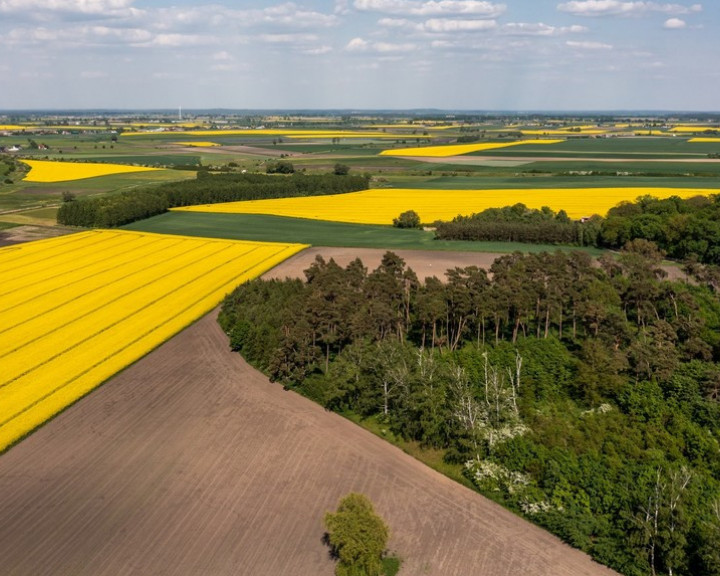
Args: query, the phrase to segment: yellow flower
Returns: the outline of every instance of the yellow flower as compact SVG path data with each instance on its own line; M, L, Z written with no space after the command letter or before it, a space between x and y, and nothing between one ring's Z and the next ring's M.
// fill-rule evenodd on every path
M161 169L116 164L96 163L77 163L53 161L21 160L30 166L31 170L25 178L26 182L57 182L82 179L121 173L155 171Z
M91 231L72 235L0 249L0 272L3 282L0 310L3 320L0 335L0 451L14 442L122 369L140 358L217 305L226 293L242 282L256 277L302 249L304 245L231 241L119 231Z

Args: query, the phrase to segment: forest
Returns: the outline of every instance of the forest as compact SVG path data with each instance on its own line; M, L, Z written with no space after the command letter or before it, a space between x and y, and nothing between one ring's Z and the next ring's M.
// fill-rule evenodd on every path
M573 221L562 211L556 213L546 207L539 210L529 209L523 204L500 208L493 208L467 216L459 215L451 221L435 223L437 238L451 240L515 241L532 243L573 245L615 249L621 249L629 240L642 239L654 242L668 257L678 260L692 260L709 264L720 264L720 195L700 196L684 199L674 196L666 199L644 196L633 202L624 202L611 209L605 217L596 215L584 221Z
M99 197L74 199L62 203L58 211L57 220L59 224L88 227L116 227L163 213L175 207L247 200L346 193L366 189L370 177L359 175L312 174L296 173L289 175L277 175L224 173L214 174L207 171L198 171L197 179L150 186Z
M305 272L306 280L256 280L240 286L224 300L219 320L233 348L275 380L334 411L376 422L389 433L443 454L480 491L628 576L655 574L720 575L720 369L720 303L711 266L695 261L685 281L669 281L660 265L664 253L653 242L638 239L628 242L616 258L607 254L596 260L581 252L523 254L518 252L499 257L488 270L475 267L449 269L444 278L419 279L400 257L388 251L377 269L370 271L357 259L344 268L320 257Z

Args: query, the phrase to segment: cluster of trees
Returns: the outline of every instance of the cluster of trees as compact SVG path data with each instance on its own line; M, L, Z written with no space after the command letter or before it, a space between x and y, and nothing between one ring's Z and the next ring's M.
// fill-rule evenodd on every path
M305 273L306 280L254 281L240 287L225 299L219 319L234 349L275 379L331 409L378 420L386 432L444 452L446 461L463 465L465 475L484 493L532 519L621 573L636 576L652 573L720 574L720 367L720 297L705 284L668 281L659 266L662 254L649 241L635 240L615 259L605 256L596 264L584 253L511 254L498 259L487 271L476 267L449 269L443 282L434 277L421 282L399 257L388 252L377 269L369 272L358 259L344 268L319 258Z
M162 213L174 207L235 201L285 197L337 194L362 190L368 187L369 177L364 175L344 176L340 177L333 174L309 175L301 173L281 177L258 174L216 174L200 171L195 180L169 183L153 187L148 187L95 198L86 198L65 202L58 209L57 222L65 225L89 227L115 227Z
M498 241L557 244L581 246L593 246L597 244L601 218L595 217L582 222L571 220L563 210L557 213L546 207L539 209L530 209L521 203L501 208L491 208L469 216L459 216L448 222L437 222L436 227L436 238L448 240Z
M509 241L552 244L561 244L619 249L629 241L642 239L654 242L671 258L679 260L694 260L708 264L720 264L720 195L710 196L700 196L684 199L675 196L665 199L643 196L632 202L624 202L611 209L605 218L597 216L581 221L572 221L563 210L557 213L546 207L539 210L529 209L523 204L502 208L494 208L469 216L459 216L449 222L436 222L436 238L458 240Z
M293 164L289 161L285 160L279 160L281 161L267 163L266 168L266 173L271 174L290 174L295 173L295 168Z
M602 223L601 234L601 246L617 248L634 239L641 238L654 242L672 258L680 260L694 258L704 263L720 264L720 194L709 197L701 196L685 199L674 197L662 200L648 196L642 197L631 203L623 203L611 209Z

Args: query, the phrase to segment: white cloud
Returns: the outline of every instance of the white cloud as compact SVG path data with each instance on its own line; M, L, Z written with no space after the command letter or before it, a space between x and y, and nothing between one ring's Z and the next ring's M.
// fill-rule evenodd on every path
M207 45L211 45L217 43L217 38L210 36L191 34L181 34L174 33L170 34L158 34L148 42L144 42L136 44L139 47L161 47L176 48L196 46Z
M260 10L236 11L243 19L247 19L252 24L258 22L276 25L284 25L295 28L302 27L328 27L335 26L339 21L337 17L333 14L325 14L320 12L304 10L300 8L293 2L289 2L284 4L273 6Z
M224 51L221 51L217 52L212 55L212 59L218 61L229 61L233 60L233 57L228 52Z
M671 18L666 20L664 24L664 29L682 29L688 27L685 21L681 19L675 18Z
M267 43L276 44L298 44L315 42L318 40L318 36L314 34L264 34L259 36L260 40Z
M502 26L501 31L505 34L523 36L558 36L568 34L576 34L588 32L588 28L583 26L575 25L564 27L558 27L547 25L543 23L509 23Z
M487 1L469 0L431 0L418 2L411 0L354 0L354 6L357 10L378 12L411 16L465 15L471 15L482 18L496 18L505 12L506 8L505 4L496 4Z
M350 40L346 47L347 51L355 52L359 52L366 51L369 46L368 42L361 38L355 38Z
M431 19L426 21L423 25L425 31L433 33L444 33L467 32L482 31L496 28L497 24L495 20L467 20L445 19Z
M436 40L431 43L431 47L435 49L445 49L457 47L457 43L452 41L446 40Z
M570 47L585 50L612 50L613 46L609 44L599 42L587 41L567 41L566 45Z
M346 46L345 50L351 52L370 52L381 53L404 52L412 51L417 49L417 45L411 43L397 44L399 43L376 42L369 42L361 38L353 38Z
M106 15L130 8L135 0L0 0L0 13L12 13L47 12L57 12Z
M214 26L226 28L230 25L245 28L285 28L289 29L328 28L336 26L341 20L334 14L327 14L315 11L302 9L292 2L285 3L260 9L239 10L215 4L191 7L186 9L171 8L155 11L153 21L155 25L167 27L180 26L191 27L204 26Z
M403 29L423 34L441 34L471 32L485 31L497 28L497 22L494 20L484 20L440 18L429 19L423 22L419 22L407 19L397 18L383 18L378 21L379 25L386 28Z
M334 12L340 15L344 15L348 13L350 9L349 6L349 0L335 0L335 5Z
M330 52L333 50L331 46L324 45L315 48L311 48L302 50L301 52L308 55L322 55Z
M702 4L694 4L690 6L673 3L660 3L652 1L631 1L609 0L575 0L558 4L557 10L580 16L607 16L616 15L633 16L651 12L656 12L672 14L688 14L702 11Z

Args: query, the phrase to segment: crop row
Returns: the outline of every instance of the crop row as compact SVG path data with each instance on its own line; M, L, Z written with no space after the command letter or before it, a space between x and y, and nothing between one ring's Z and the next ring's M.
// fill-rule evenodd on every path
M76 235L74 241L64 238L0 250L0 270L11 283L15 280L7 261L12 260L18 268L33 273L8 293L8 298L16 298L3 315L5 323L0 329L0 362L4 366L0 378L0 451L210 310L237 284L255 277L301 249L303 245L226 241L113 231L95 231ZM41 270L35 269L36 263L44 263L49 279L44 282ZM99 274L87 275L93 261ZM56 243L66 250L57 251ZM58 267L66 270L58 275Z

